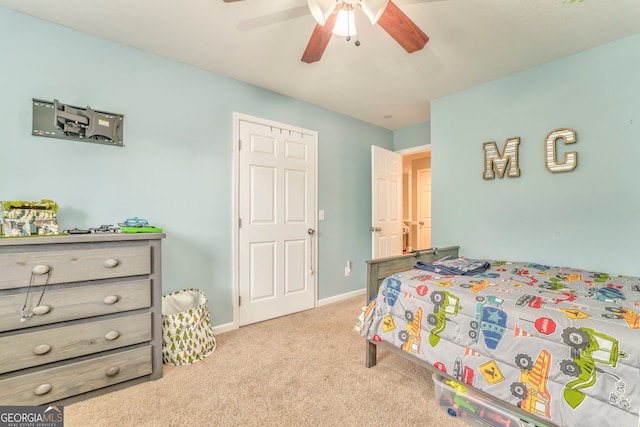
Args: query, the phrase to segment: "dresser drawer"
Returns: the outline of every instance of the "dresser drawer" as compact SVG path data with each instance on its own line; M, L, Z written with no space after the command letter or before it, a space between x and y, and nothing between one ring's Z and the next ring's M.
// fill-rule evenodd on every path
M149 341L151 340L151 313L140 314L102 320L51 329L47 329L15 335L0 337L0 345L3 362L0 366L0 374L17 370L118 348Z
M151 345L135 349L123 351L58 366L20 375L0 377L0 405L40 405L126 381L150 374L152 370Z
M21 310L25 302L26 293L6 295L0 297L0 332L65 321L150 307L151 303L151 284L149 279L84 286L78 286L61 289L46 290L37 311L44 313L35 315L23 321L21 317ZM41 292L41 288L35 288L30 291L28 308L37 303Z
M131 246L99 248L78 246L73 249L60 249L41 251L4 253L0 254L0 289L27 287L32 281L33 285L43 285L48 279L48 284L63 283L150 274L151 270L151 255L149 246Z

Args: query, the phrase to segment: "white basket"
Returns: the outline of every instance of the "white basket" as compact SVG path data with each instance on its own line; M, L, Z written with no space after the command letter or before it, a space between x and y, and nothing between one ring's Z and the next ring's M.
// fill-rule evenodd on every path
M170 365L187 365L203 359L212 353L216 347L216 339L210 324L210 315L207 305L207 298L200 290L191 288L171 293L163 296L162 301L162 322L163 342L162 346L163 362Z

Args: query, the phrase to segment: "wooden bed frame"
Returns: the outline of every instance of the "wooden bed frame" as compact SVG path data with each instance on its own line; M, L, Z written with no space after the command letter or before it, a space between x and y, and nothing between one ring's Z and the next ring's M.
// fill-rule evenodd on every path
M384 278L394 274L412 269L418 261L431 262L442 258L446 256L458 256L459 246L453 246L444 248L432 248L422 251L418 251L403 255L369 260L367 262L367 303L377 295L380 286ZM366 366L369 368L376 365L377 346L383 348L389 351L407 358L432 370L436 369L430 364L418 359L403 351L387 343L379 342L367 341L366 362Z
M432 248L399 256L367 260L367 303L378 294L380 285L385 278L396 273L411 270L418 261L431 262L447 256L458 257L459 246L453 246L442 248ZM367 340L366 347L366 367L371 368L377 364L377 351L378 347L405 358L433 372L455 381L457 380L441 371L431 364L416 357L388 343ZM523 418L534 421L538 427L556 427L548 421L498 399L480 390L474 388L474 392L480 395L485 399L498 407L503 408L507 411L519 415Z

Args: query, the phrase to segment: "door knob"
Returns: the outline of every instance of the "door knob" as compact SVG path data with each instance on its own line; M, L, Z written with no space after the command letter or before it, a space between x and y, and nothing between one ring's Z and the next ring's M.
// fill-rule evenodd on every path
M309 235L313 235L315 234L315 230L310 228L307 231Z
M425 224L423 223L425 222L421 221L420 220L419 225L423 226Z
M375 232L383 231L382 230L382 228L380 227L370 227L370 231Z

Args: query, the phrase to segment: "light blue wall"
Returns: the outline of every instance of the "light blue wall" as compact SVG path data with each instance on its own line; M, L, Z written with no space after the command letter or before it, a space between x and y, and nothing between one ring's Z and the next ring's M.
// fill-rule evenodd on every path
M433 242L435 246L461 244L461 253L467 256L497 258L573 266L613 273L640 275L637 246L640 235L640 166L640 35L635 35L440 99L432 103ZM483 180L483 142L495 141L501 150L506 138L520 137L520 177ZM551 174L545 167L543 140L551 130L567 127L577 131L577 143L569 145L558 144L558 152L578 151L578 165L573 172Z
M131 216L144 217L165 230L163 275L165 292L191 287L201 288L209 298L214 325L232 322L232 115L234 111L319 132L319 208L326 211L326 220L319 223L319 299L323 299L361 289L366 281L365 261L371 252L370 145L393 148L393 132L265 90L46 22L0 7L0 124L1 128L0 199L54 200L60 205L59 221L62 228L84 228L115 223ZM32 97L124 114L124 148L31 136ZM352 277L343 277L347 259L353 261Z
M400 129L394 132L393 139L393 143L394 151L397 151L423 145L427 145L431 143L431 122L426 122L424 123Z

